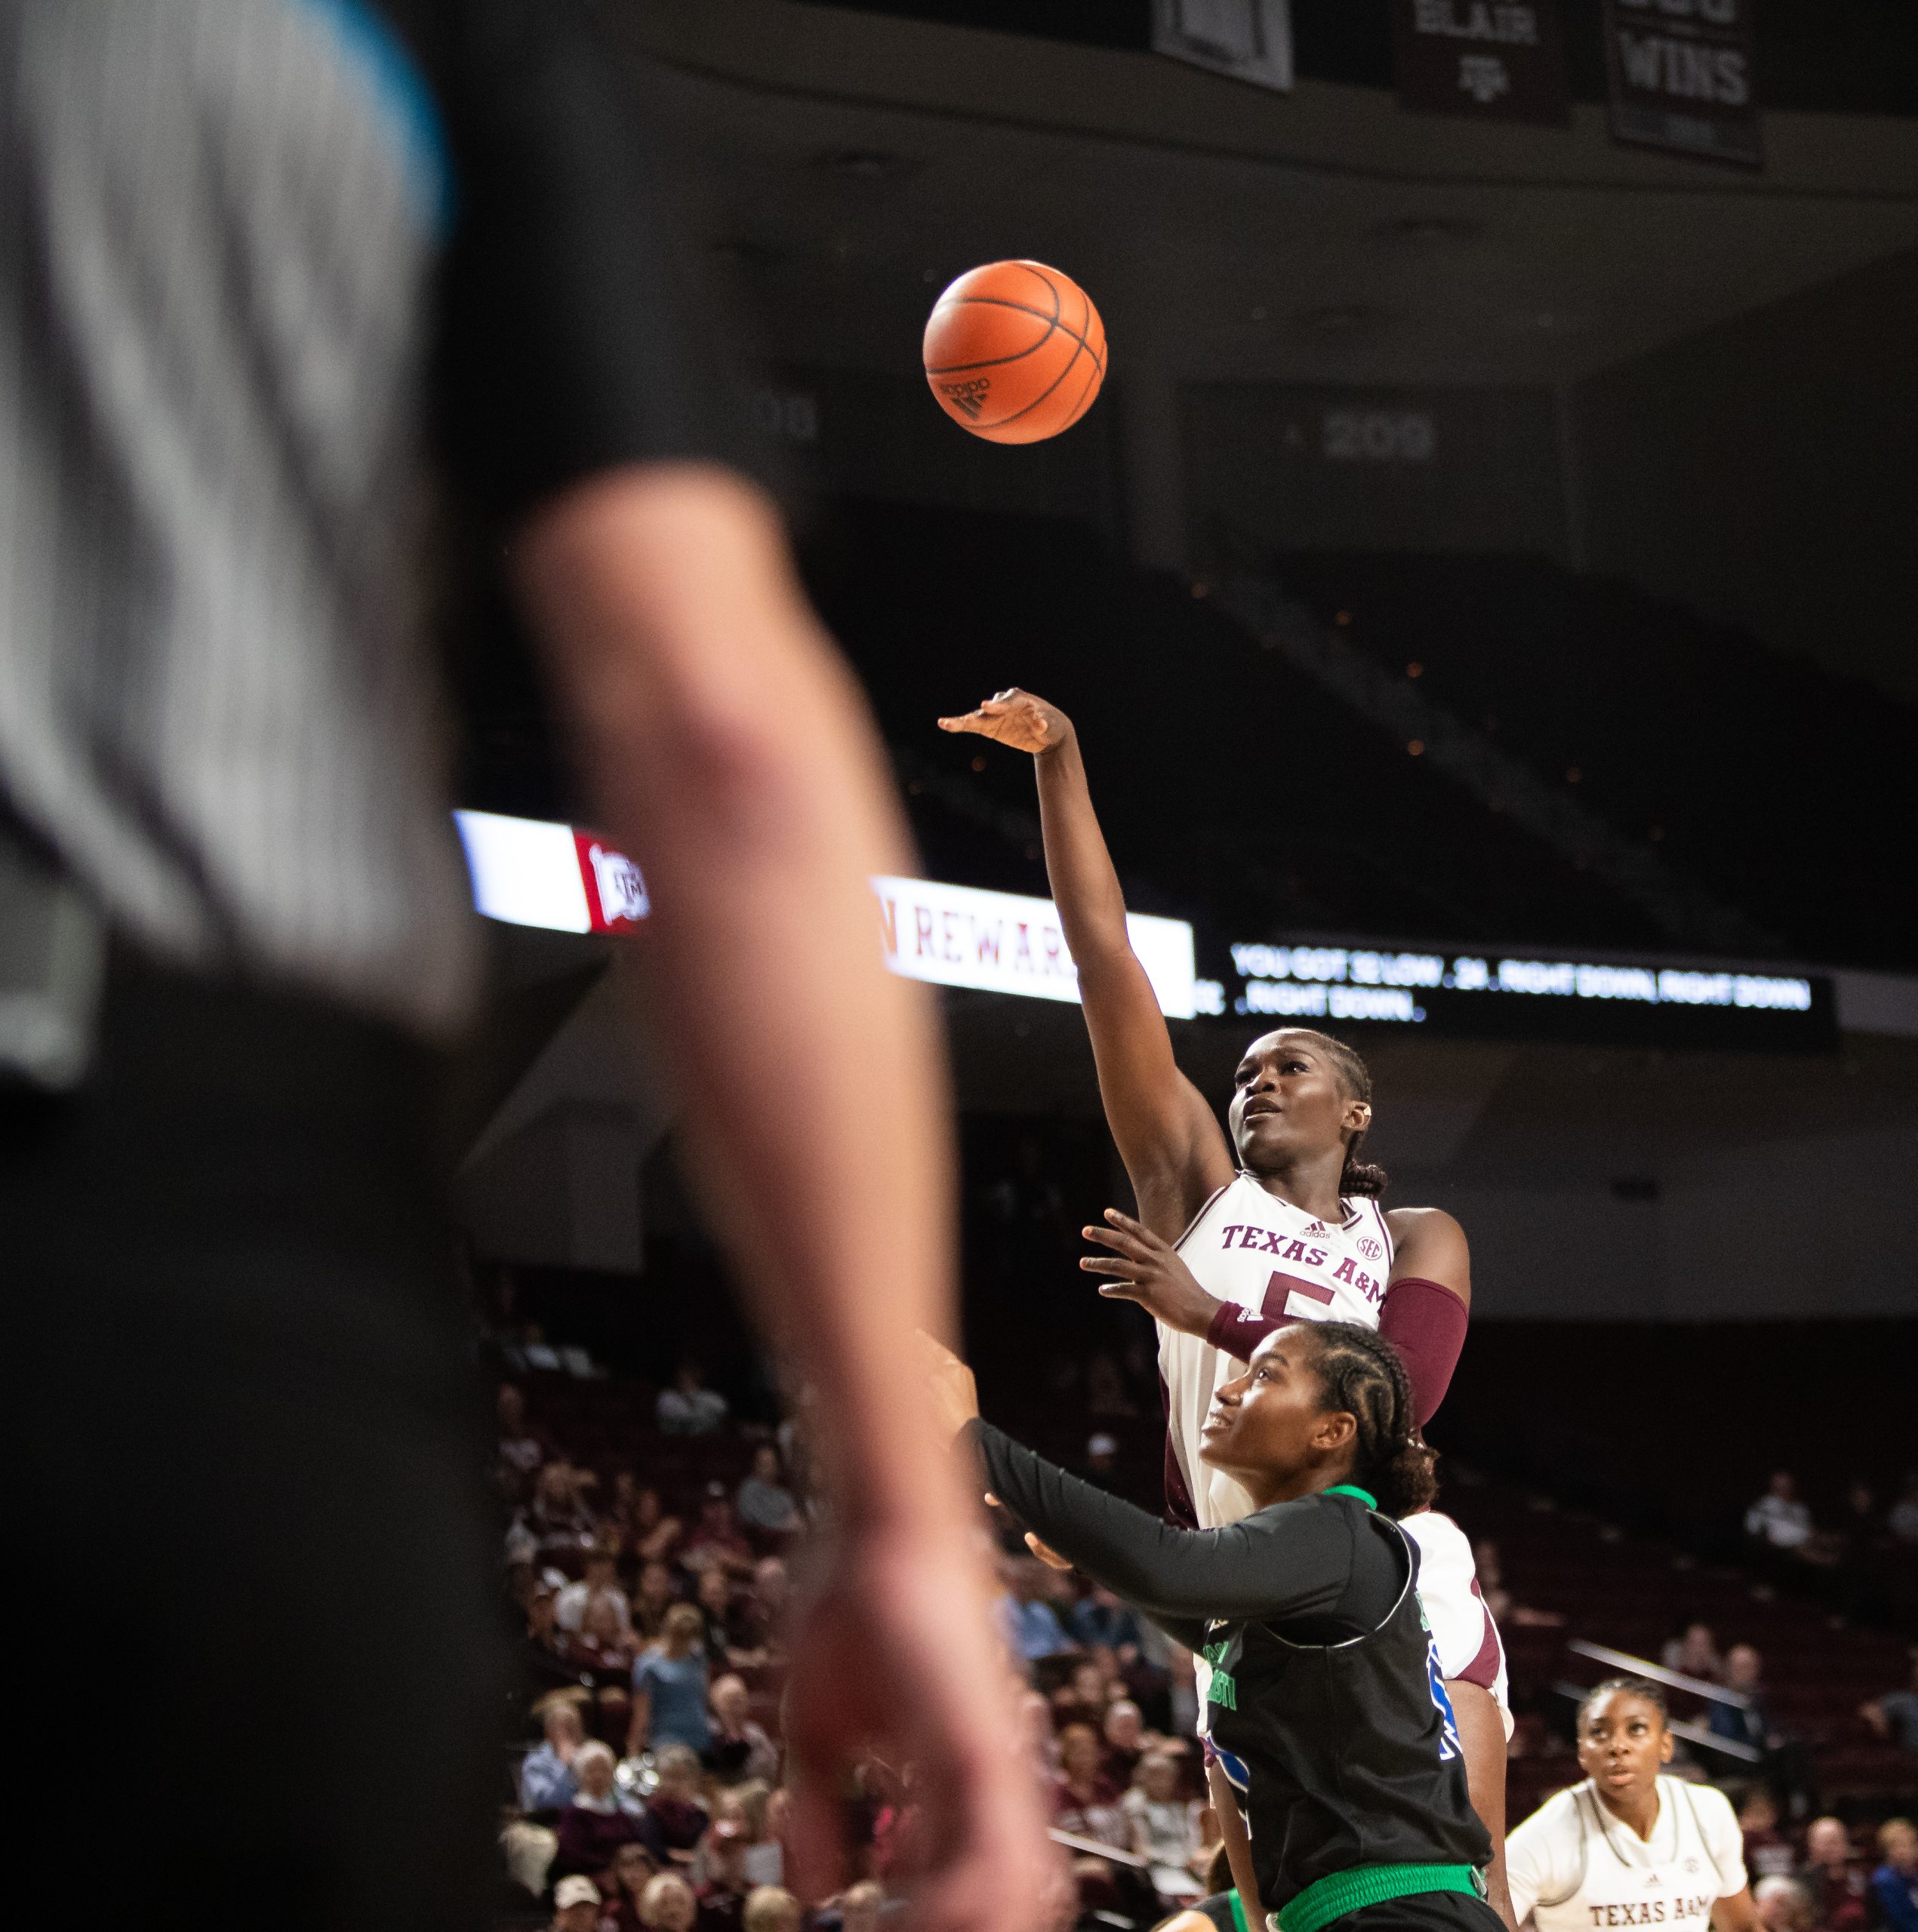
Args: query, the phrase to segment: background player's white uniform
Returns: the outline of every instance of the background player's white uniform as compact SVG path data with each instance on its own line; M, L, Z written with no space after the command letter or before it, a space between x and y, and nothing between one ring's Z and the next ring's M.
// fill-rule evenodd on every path
M1593 1926L1679 1927L1706 1932L1713 1902L1741 1893L1747 1884L1741 1831L1729 1800L1716 1789L1662 1775L1657 1780L1660 1810L1648 1841L1606 1811L1589 1780L1555 1796L1511 1834L1507 1843L1507 1874L1515 1918L1520 1922L1532 1912L1539 1932L1591 1932Z
M1336 1223L1323 1223L1270 1192L1244 1172L1207 1201L1176 1246L1197 1282L1215 1298L1272 1318L1344 1321L1376 1329L1390 1275L1394 1244L1380 1208L1368 1198L1341 1202L1345 1217ZM1423 1512L1402 1524L1421 1547L1419 1597L1437 1647L1442 1675L1483 1684L1496 1698L1509 1737L1511 1729L1502 1644L1479 1593L1470 1544L1455 1523L1438 1512ZM1236 1373L1232 1357L1203 1339L1159 1324L1159 1352L1173 1457L1201 1527L1218 1527L1251 1513L1253 1500L1240 1484L1199 1460L1201 1432L1216 1389Z

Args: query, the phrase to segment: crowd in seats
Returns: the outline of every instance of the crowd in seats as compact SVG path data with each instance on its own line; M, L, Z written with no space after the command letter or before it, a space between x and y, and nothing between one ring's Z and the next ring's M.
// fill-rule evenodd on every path
M786 1672L781 1624L797 1538L813 1513L803 1429L633 1429L631 1387L556 1377L500 1387L497 1478L511 1514L503 1554L507 1587L522 1622L522 1743L515 1754L502 1846L522 1923L546 1900L556 1926L743 1932L783 1901L788 1818L779 1705ZM1008 1527L999 1559L1008 1669L1024 1678L1023 1731L1059 1829L1071 1836L1082 1910L1141 1928L1217 1886L1220 1844L1192 1736L1195 1708L1184 1660L1118 1598L1025 1552ZM916 1805L896 1767L865 1765L851 1806L860 1847L850 1887L803 1923L825 1932L875 1932L895 1911L887 1885L913 1859ZM1128 1414L1077 1438L1073 1460L1112 1481L1141 1466L1128 1451L1154 1425L1127 1396ZM1130 1384L1115 1361L1102 1406ZM695 1385L679 1378L668 1394L694 1395ZM628 1420L623 1439L609 1421L622 1408Z
M510 1517L503 1553L506 1589L521 1623L521 1724L502 1847L522 1923L547 1899L554 1926L608 1932L799 1932L803 1915L783 1884L788 1814L778 1718L789 1555L805 1518L799 1432L747 1433L733 1425L723 1398L688 1364L653 1407L654 1432L634 1427L644 1408L630 1385L557 1376L537 1379L537 1399L510 1381L499 1389L497 1479ZM813 1925L870 1932L887 1901L873 1872L812 1919Z

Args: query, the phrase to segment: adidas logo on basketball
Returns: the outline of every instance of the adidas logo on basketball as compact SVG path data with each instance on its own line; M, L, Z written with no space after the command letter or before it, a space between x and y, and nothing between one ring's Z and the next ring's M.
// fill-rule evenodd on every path
M977 377L961 383L940 384L941 392L971 420L978 419L990 386L990 378Z

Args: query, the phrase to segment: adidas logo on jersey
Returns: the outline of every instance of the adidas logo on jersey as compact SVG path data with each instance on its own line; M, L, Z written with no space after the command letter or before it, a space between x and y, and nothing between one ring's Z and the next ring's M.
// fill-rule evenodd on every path
M1301 1238L1307 1238L1316 1236L1322 1237L1328 1232L1322 1221L1315 1220L1301 1231Z

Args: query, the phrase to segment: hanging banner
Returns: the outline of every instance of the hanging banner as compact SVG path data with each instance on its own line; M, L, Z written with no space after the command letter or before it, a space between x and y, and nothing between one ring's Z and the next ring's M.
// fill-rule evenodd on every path
M1757 100L1750 0L1603 0L1612 131L1615 141L1755 168L1763 165L1762 131Z
M1293 84L1293 63L1288 0L1153 0L1152 34L1154 51L1275 91L1289 91Z
M1395 66L1399 102L1406 109L1479 119L1558 125L1568 120L1569 102L1562 39L1555 0L1393 0Z

